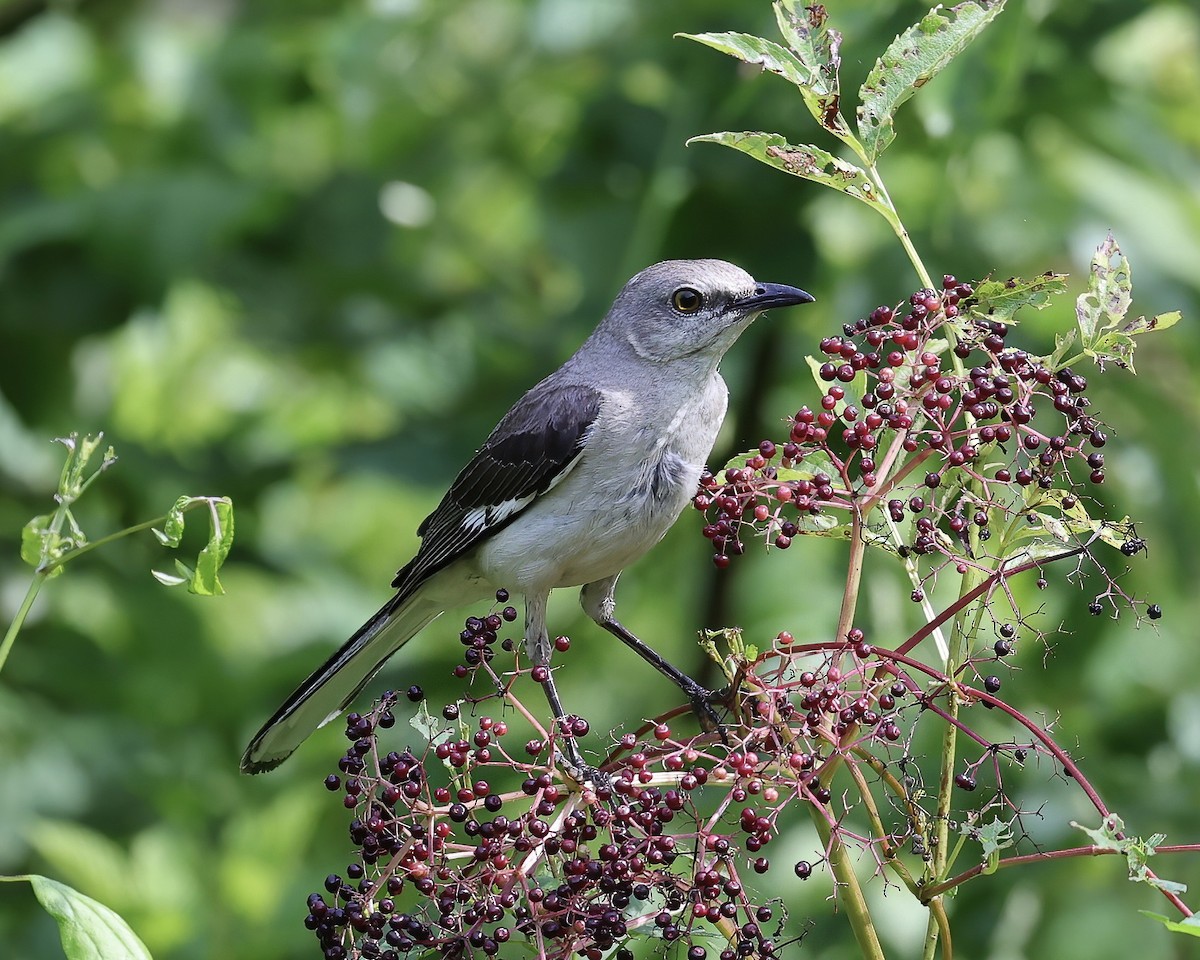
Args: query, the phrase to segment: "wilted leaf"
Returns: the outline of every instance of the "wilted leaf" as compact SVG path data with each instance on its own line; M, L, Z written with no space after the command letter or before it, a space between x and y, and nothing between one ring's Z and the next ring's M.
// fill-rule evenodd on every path
M860 168L812 145L791 145L782 135L759 132L721 132L691 138L687 143L712 142L733 148L784 172L832 187L883 211L887 208L880 200L868 175Z
M972 297L970 310L973 315L1010 324L1016 311L1026 306L1041 310L1049 304L1052 297L1066 291L1066 275L1048 272L1035 278L1027 279L1013 277L1003 281L986 279L978 284Z
M69 960L150 960L150 952L119 915L100 903L59 882L35 874L29 878L36 896L46 910L57 922L64 951Z
M872 164L895 137L893 123L896 109L955 58L1003 8L1005 0L969 0L948 9L934 7L922 20L899 35L877 61L860 90L861 105L857 112L859 137Z

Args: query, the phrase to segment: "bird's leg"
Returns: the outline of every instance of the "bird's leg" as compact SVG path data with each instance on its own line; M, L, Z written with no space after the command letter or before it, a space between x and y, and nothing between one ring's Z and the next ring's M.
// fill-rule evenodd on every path
M564 731L566 715L549 667L552 646L549 641L546 619L547 594L526 595L526 608L525 646L527 655L535 667L545 667L545 677L540 683L559 730L561 748L573 770L573 774L579 781L590 781L597 786L608 786L611 780L608 776L584 761L575 737Z
M724 728L713 706L713 702L724 700L724 694L719 691L711 691L677 668L627 629L614 617L615 605L614 593L617 577L584 585L580 596L582 608L597 624L615 636L657 670L672 681L688 698L703 729L718 731L725 740Z

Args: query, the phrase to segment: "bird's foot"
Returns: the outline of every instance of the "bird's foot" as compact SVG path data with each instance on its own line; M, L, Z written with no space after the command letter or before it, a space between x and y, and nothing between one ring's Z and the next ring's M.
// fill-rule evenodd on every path
M590 785L597 793L604 791L611 796L613 788L613 779L610 774L586 762L574 741L569 740L564 744L563 753L563 758L566 762L562 764L563 769L569 778L583 786Z
M725 725L714 707L714 704L726 705L730 695L730 688L713 691L694 683L684 688L684 692L688 697L701 728L707 732L717 732L725 744L729 742Z

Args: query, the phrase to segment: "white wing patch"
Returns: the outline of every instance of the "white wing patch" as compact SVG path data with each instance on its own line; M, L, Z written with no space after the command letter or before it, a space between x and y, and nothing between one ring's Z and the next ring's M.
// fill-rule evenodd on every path
M541 493L533 493L525 496L511 498L496 504L475 507L465 512L460 525L460 529L472 536L500 524L523 510L539 496L543 495L551 490L567 477L577 464L583 453L582 447L590 437L590 429L583 437L579 453L555 476Z

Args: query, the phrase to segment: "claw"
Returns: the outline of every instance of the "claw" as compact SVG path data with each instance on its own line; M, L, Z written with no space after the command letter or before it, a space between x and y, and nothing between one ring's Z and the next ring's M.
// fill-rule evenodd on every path
M697 685L685 691L689 698L693 710L702 729L708 732L717 732L725 744L729 744L727 732L724 724L713 706L714 702L724 703L728 697L728 689L717 691L712 691Z

